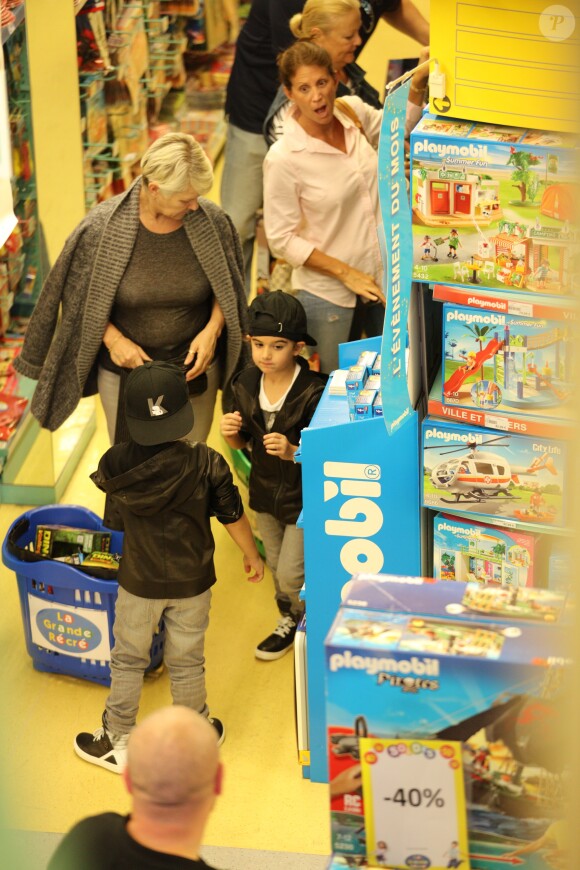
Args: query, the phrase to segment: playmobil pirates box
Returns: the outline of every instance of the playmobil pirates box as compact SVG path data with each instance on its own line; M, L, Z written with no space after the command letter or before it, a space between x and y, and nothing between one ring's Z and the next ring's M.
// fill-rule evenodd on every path
M567 473L568 446L565 442L500 432L488 429L469 427L427 417L422 424L423 458L423 505L430 508L467 514L496 523L504 523L509 527L547 531L565 528L567 521L566 498L570 479Z
M411 135L411 198L414 257L413 279L418 281L502 289L506 291L563 296L571 293L580 276L578 221L577 143L573 135L454 120L425 113Z
M579 335L576 324L479 310L447 303L443 307L442 404L482 411L489 415L505 413L514 416L537 416L560 422L572 422L575 415L572 366L573 348Z
M466 620L452 610L445 616L430 616L407 607L400 613L342 605L326 639L327 695L327 728L330 783L332 851L348 866L374 866L394 868L470 868L485 870L516 865L528 870L555 866L546 861L548 852L563 851L562 821L566 815L567 750L561 738L566 685L569 680L567 638L561 627L508 615ZM417 580L424 602L442 586L451 591L468 584L431 583ZM401 578L400 588L416 592L414 580ZM353 595L366 594L355 585Z

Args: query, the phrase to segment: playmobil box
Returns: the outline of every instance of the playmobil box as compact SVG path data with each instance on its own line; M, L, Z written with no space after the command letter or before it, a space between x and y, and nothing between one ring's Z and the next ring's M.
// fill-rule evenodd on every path
M332 852L344 856L348 867L366 860L374 867L440 869L459 866L482 870L513 864L516 851L523 870L550 866L530 847L567 813L562 801L569 753L561 737L564 714L564 697L569 679L567 637L558 626L500 618L469 622L457 616L431 617L411 610L399 613L342 605L325 641ZM442 586L452 589L458 584L422 585L423 596Z
M368 389L366 387L357 394L355 405L355 419L370 419L373 415L373 407L378 391L375 389Z
M571 293L580 276L578 224L577 140L571 135L473 123L440 117L425 113L411 134L411 196L414 261L413 280L436 283L470 285L560 296Z
M556 623L563 625L572 625L575 617L573 597L568 590L542 589L531 587L503 587L460 581L451 583L431 578L410 577L384 574L361 574L354 575L344 586L341 593L341 604L345 607L396 613L412 613L423 616L451 618L458 617L465 621L508 619L512 622L517 621Z
M536 551L543 536L505 529L473 521L467 521L451 515L437 513L433 520L433 577L448 581L468 581L510 587L547 586L547 576L538 577L536 570Z
M565 527L567 521L566 504L570 479L567 475L567 443L455 424L429 417L422 423L423 461L423 506L439 510L447 510L472 515L517 528L519 524L545 531Z
M480 311L445 303L443 307L442 404L473 408L486 412L541 416L571 421L573 417L572 356L578 330L569 323Z

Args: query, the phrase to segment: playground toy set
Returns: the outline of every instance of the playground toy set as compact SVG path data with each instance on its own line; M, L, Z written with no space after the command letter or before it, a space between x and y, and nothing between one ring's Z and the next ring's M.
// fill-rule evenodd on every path
M460 284L561 296L571 293L580 276L580 252L577 231L577 143L572 135L458 121L425 113L411 134L411 203L413 218L414 280L430 283Z
M541 416L560 422L572 419L572 363L574 340L578 332L570 323L509 315L501 313L475 311L471 308L445 304L443 308L443 341L442 404L495 412Z
M506 530L473 521L463 520L455 516L437 513L433 521L433 576L438 579L452 581L468 581L495 586L523 587L530 586L545 586L545 578L537 575L537 548L543 537L517 531Z
M567 487L567 443L459 425L428 417L423 421L423 506L440 510L455 510L495 522L503 519L509 527L518 528L518 523L547 531L565 528Z
M539 840L565 813L562 803L567 766L566 749L559 736L564 714L563 698L568 677L565 626L570 623L563 597L547 590L481 586L477 584L444 583L418 578L358 575L343 589L343 603L326 639L327 731L330 777L332 850L344 856L344 866L360 866L357 859L369 861L370 866L441 868L469 866L474 870L489 870L514 863L510 854ZM546 868L542 856L527 848L516 863L524 870ZM453 864L448 851L454 843L463 859Z

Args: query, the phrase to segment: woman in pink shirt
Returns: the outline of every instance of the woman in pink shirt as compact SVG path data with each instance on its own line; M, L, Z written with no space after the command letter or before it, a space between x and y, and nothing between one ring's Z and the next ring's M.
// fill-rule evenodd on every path
M329 54L321 47L306 41L298 41L279 57L280 75L285 92L293 104L284 123L284 136L269 149L264 164L264 213L266 234L273 253L293 265L292 283L306 311L310 330L317 341L322 371L329 372L338 366L338 343L347 342L357 295L371 301L385 302L382 290L382 267L377 234L380 219L376 152L383 113L354 96L341 98L359 118L364 134L345 111L334 105L337 81Z

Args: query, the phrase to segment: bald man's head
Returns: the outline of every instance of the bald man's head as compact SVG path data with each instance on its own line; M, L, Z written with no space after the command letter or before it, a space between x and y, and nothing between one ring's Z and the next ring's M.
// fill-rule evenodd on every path
M157 711L146 718L132 731L128 741L127 758L127 780L128 788L135 798L164 806L179 806L204 801L219 792L219 754L216 731L208 720L189 708L178 706L170 706Z

